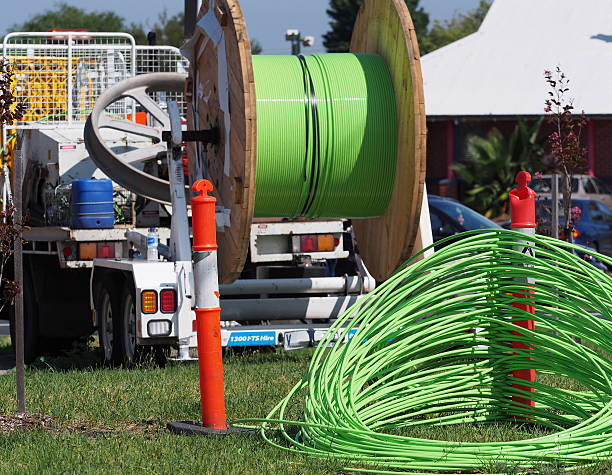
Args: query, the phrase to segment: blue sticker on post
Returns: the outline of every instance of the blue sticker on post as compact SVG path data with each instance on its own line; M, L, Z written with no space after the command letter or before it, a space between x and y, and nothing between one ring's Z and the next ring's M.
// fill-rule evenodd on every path
M274 331L268 331L246 332L241 331L239 332L232 332L230 335L226 346L251 346L274 345L276 344L276 335Z

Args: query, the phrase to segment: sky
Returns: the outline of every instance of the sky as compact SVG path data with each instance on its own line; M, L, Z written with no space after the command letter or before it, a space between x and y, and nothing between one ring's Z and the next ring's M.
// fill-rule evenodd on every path
M263 47L264 53L279 54L289 52L291 46L283 39L286 29L299 29L303 36L315 36L315 45L303 52L318 53L325 51L322 45L322 36L328 29L329 18L325 12L330 0L241 0L241 4L251 38L256 38ZM66 3L91 11L112 11L125 18L128 24L133 22L151 25L155 22L159 14L165 8L170 15L176 13L184 9L184 0L106 0L99 2L88 0L65 0ZM31 17L53 7L58 2L54 0L26 0L18 4L10 2L14 6L4 8L3 14L0 18L0 31L4 35L12 25L25 22ZM480 0L421 0L420 4L430 15L430 22L436 19L443 20L451 18L453 13L474 9Z

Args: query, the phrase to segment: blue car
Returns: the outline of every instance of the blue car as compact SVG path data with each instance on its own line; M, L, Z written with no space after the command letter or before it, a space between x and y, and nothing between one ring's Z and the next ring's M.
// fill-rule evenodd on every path
M574 198L572 201L572 209L576 207L580 210L580 215L575 227L574 238L575 243L592 249L605 255L612 256L612 211L605 205L599 201L590 199L580 199ZM551 199L536 200L536 220L539 228L550 230L551 214ZM559 220L560 226L563 226L563 219L562 200L560 200L559 209Z
M500 226L473 210L453 199L441 197L434 195L428 195L428 198L433 241L436 242L443 238L465 231L481 229L499 229Z
M466 206L451 198L444 198L434 195L428 195L432 233L434 243L441 239L464 231L480 229L500 229L499 225ZM582 215L590 217L584 220L580 220L575 239L575 243L585 248L583 252L575 251L576 255L600 270L605 271L606 267L601 261L591 256L590 249L598 250L591 241L583 239L590 236L589 232L592 227L587 223L592 217L598 215L594 212L590 215L587 210L602 205L607 212L612 220L612 211L598 201L586 200L572 200L578 207L585 206L579 202L590 202L597 203L597 205L586 205L587 212ZM536 219L539 225L545 225L546 215L550 223L550 200L537 200L536 205ZM609 235L608 245L612 246L612 233L608 229ZM510 220L502 227L510 229Z

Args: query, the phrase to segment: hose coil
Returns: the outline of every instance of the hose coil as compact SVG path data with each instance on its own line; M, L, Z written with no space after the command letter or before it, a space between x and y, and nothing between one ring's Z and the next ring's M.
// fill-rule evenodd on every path
M353 462L351 470L381 473L416 470L434 473L482 469L483 465L503 461L527 469L549 461L570 466L594 463L611 457L612 446L612 279L574 254L580 247L538 235L526 244L524 234L503 230L483 230L462 234L435 244L445 246L423 261L411 261L339 318L316 348L307 375L262 419L249 419L260 423L262 437L277 447L318 457L332 457ZM414 435L423 427L468 424L502 424L526 422L534 435L524 440L488 442L467 442L425 439ZM528 285L535 310L533 315L512 305ZM512 377L513 370L535 368L537 376L533 383ZM518 336L515 321L534 319L535 330L521 329ZM303 398L303 417L291 420L292 406ZM534 408L513 401L513 395L535 400ZM612 267L612 259L594 252L595 256ZM529 349L512 348L512 341L523 342ZM274 438L269 431L278 428L282 439ZM516 383L533 388L531 393L516 387ZM344 341L351 335L349 342L328 347L336 340ZM534 249L535 257L519 249Z

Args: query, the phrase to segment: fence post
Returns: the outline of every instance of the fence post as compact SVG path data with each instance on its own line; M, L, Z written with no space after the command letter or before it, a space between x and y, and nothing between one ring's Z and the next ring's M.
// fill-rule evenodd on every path
M18 284L20 290L15 297L14 311L16 373L16 391L18 406L18 413L26 413L25 384L24 339L23 271L23 260L21 230L20 226L23 220L22 186L23 180L23 155L21 150L15 150L13 162L14 172L13 215L13 224L19 232L15 239L14 246L14 268L15 280Z

